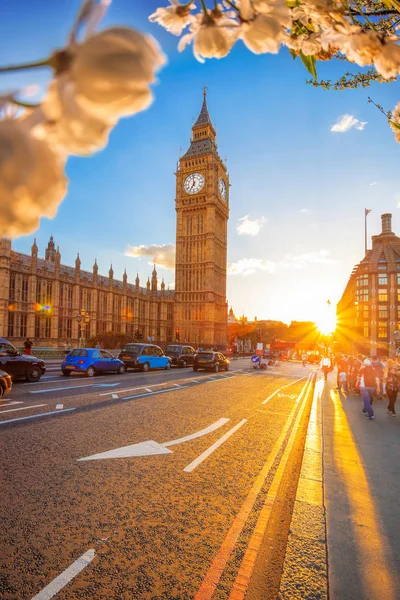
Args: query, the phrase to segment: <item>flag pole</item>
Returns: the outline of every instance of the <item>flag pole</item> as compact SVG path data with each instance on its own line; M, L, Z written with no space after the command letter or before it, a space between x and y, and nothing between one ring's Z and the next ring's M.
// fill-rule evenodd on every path
M371 209L366 209L365 207L364 222L364 229L365 255L366 257L367 251L367 217L368 215L371 211Z

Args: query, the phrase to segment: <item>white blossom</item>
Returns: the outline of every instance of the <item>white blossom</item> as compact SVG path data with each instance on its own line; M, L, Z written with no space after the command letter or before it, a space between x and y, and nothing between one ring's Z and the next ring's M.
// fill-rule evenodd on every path
M297 51L302 51L303 54L312 56L317 54L321 52L322 47L321 36L319 33L312 33L309 35L301 35L295 38L290 37L285 42L287 46L293 50Z
M261 14L272 18L279 22L283 26L287 28L290 27L292 21L289 9L286 4L286 0L253 0L252 5L254 7L255 11Z
M172 6L167 7L157 8L153 14L149 16L149 21L158 23L171 33L178 36L182 33L183 29L195 21L195 17L189 11L197 7L193 4L188 7L179 3L178 0L169 0Z
M113 124L95 117L81 106L77 99L74 84L67 75L62 75L51 82L46 96L42 102L41 108L46 118L46 122L39 129L43 137L47 138L53 146L63 148L66 153L83 156L87 156L102 149L107 145L109 133Z
M396 141L400 144L400 102L399 102L394 109L392 114L392 118L389 122L392 129L394 133Z
M165 62L165 58L157 43L152 37L126 27L113 27L90 36L82 43L74 45L69 49L71 60L69 68L61 73L68 76L75 88L76 100L80 106L94 117L112 124L120 117L134 114L148 107L153 99L149 86L155 79L155 73Z
M322 37L325 48L331 46L339 49L342 53L346 55L347 59L361 66L371 65L374 61L374 57L381 51L381 42L378 33L371 30L367 31L363 31L360 27L346 24L336 26L336 30L331 30L323 33Z
M374 63L377 71L385 78L390 78L395 77L400 74L400 46L396 43L397 39L395 37L393 41L386 41L381 46L380 52L374 57Z
M278 53L281 44L286 36L285 31L277 19L260 14L248 22L244 22L241 27L241 32L240 37L248 48L253 52L257 54L264 53Z
M41 216L54 217L59 204L66 194L68 180L64 174L64 167L65 159L55 154L47 143L34 137L31 131L24 122L14 119L0 120L0 236L13 237L30 233L37 229Z
M195 57L200 62L204 62L204 58L221 58L227 55L238 38L240 29L239 24L235 20L223 15L213 18L209 15L202 15L196 15L196 20L190 27L190 33L184 35L181 39L178 45L178 50L182 51L187 45L193 41L193 49Z

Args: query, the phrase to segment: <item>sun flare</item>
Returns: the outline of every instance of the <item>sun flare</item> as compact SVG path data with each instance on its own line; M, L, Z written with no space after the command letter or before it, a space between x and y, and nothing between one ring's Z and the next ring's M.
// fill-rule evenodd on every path
M316 326L320 332L324 335L328 335L334 332L336 327L336 315L330 313L322 315L315 321Z

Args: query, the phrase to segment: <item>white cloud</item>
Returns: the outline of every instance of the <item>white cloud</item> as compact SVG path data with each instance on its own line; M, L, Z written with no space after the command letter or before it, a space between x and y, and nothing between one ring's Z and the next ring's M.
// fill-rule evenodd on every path
M244 235L257 236L260 232L260 231L263 226L267 221L265 217L262 217L258 219L250 219L248 215L246 215L243 217L238 219L238 222L236 230L239 235Z
M144 245L136 246L127 246L125 250L125 256L140 257L150 257L149 265L154 263L158 266L168 269L175 269L175 244L170 243L162 245L153 244L148 246Z
M269 260L257 258L242 258L236 262L228 264L228 275L240 275L245 276L253 274L260 271L272 274L280 269L289 269L300 270L305 268L310 265L320 264L327 265L338 264L337 260L330 258L329 250L324 249L298 255L285 255L283 259L277 262Z
M267 260L263 259L253 258L243 258L236 262L228 264L228 275L241 275L245 276L253 274L257 271L261 271L270 273L274 272L276 268L276 264L272 261Z
M353 116L348 114L343 114L338 120L331 128L330 131L335 132L345 132L353 128L359 130L363 130L367 123L360 121Z
M308 210L310 209L304 208L300 210L300 213L307 214L308 214L312 211Z
M302 269L311 264L315 265L316 264L337 264L337 260L330 258L330 254L328 250L322 249L318 251L314 251L297 255L286 255L282 261L280 261L280 265L284 268Z
M375 181L371 183L370 182L370 187L376 186L379 184L377 183L379 182Z

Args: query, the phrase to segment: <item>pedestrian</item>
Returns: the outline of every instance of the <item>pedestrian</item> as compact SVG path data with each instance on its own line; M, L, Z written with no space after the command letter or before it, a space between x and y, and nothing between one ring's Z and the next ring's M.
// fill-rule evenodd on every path
M379 390L381 391L376 392L376 396L378 400L384 399L382 398L384 397L380 395L383 389L384 367L383 363L379 360L377 356L375 356L371 358L372 364L373 365L375 369L376 375L379 379Z
M388 399L388 403L387 410L390 415L394 417L396 416L395 405L397 397L400 387L400 378L398 372L394 366L390 366L389 369L386 380L386 394Z
M336 361L337 371L337 389L341 389L341 374L343 371L346 375L346 382L347 380L347 376L349 368L349 363L347 357L343 355L339 355Z
M68 340L67 340L64 345L64 351L66 357L69 353L72 347L72 346Z
M98 341L95 347L97 350L101 350L101 343L99 342Z
M347 392L347 374L345 371L341 371L339 375L339 391Z
M25 353L27 355L31 355L31 351L33 344L33 342L28 338L27 338L24 343Z
M331 362L330 358L326 355L322 358L320 365L324 375L324 379L326 382L328 373L330 371L331 367Z
M379 395L380 392L379 381L375 368L372 364L370 359L364 359L363 365L360 370L359 376L360 382L359 381L361 397L363 402L362 413L367 416L370 420L374 419L374 412L372 406L372 398L375 391Z
M305 369L307 360L308 357L306 353L303 353L302 358L303 369L304 367Z

